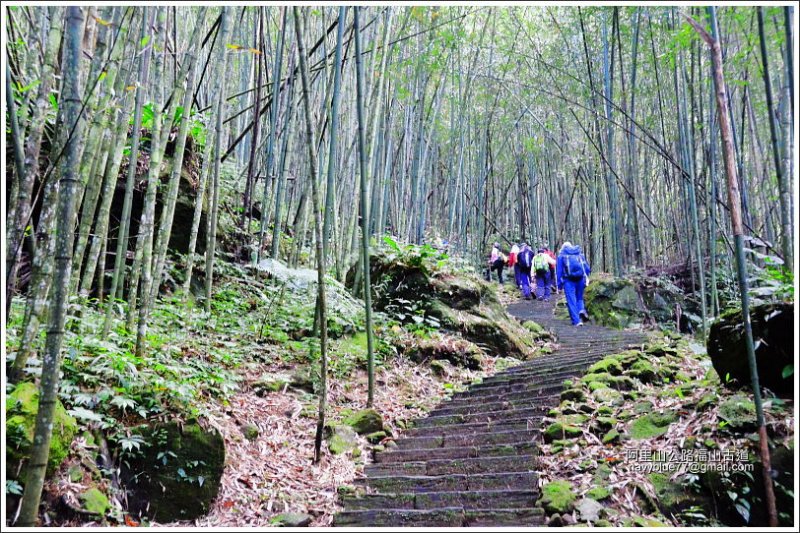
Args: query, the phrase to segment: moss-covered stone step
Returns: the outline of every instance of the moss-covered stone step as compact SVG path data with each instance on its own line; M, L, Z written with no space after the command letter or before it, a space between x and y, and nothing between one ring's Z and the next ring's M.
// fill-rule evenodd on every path
M429 509L461 507L465 510L504 509L522 509L534 507L539 495L539 490L490 490L473 492L457 491L450 491L426 493L370 494L359 496L346 496L341 503L349 510L414 509L424 510Z
M404 432L404 437L415 437L443 435L457 433L468 433L498 431L505 431L517 429L525 429L538 427L540 416L533 417L520 417L508 419L506 418L495 420L490 420L477 423L461 423L440 425L412 428Z
M532 455L538 453L537 443L526 440L521 442L498 444L492 444L480 446L464 446L418 449L413 448L407 449L396 449L389 451L375 453L375 463L384 463L405 462L418 460L423 456L426 460L505 456L522 455Z
M386 493L399 492L415 492L466 491L508 489L531 490L538 486L538 474L534 472L501 472L497 473L468 475L462 474L431 476L406 476L402 475L373 477L356 480L356 484L370 487L380 492Z
M538 404L528 408L507 411L504 409L479 413L446 413L442 414L434 413L427 417L412 421L409 427L416 428L425 428L430 427L454 425L462 423L467 424L488 423L520 418L541 416L547 413L551 408L559 403L557 396L554 396L549 403L543 401Z
M444 435L403 438L397 441L397 449L417 449L440 448L460 446L477 446L493 444L501 444L521 442L534 440L539 433L538 427L534 429L527 429L504 431L498 431L478 433L455 433Z
M467 510L457 507L432 510L414 510L408 509L347 511L337 514L334 520L334 526L411 527L462 527L496 525L519 526L538 526L544 523L542 510L538 509L513 509Z
M399 463L377 463L369 465L365 468L365 474L369 476L406 475L420 475L435 476L457 474L466 474L470 475L500 472L522 472L533 471L537 466L537 454L518 456L520 455L511 456L463 458L451 459L441 459Z

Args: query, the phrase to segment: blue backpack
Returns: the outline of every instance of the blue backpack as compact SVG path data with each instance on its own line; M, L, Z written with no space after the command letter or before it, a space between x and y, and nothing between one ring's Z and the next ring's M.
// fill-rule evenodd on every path
M582 278L586 275L585 263L582 254L569 254L565 255L564 266L564 273L565 277L571 280L578 280Z
M526 248L518 255L519 263L525 268L529 270L532 264L533 256L534 255L532 249Z

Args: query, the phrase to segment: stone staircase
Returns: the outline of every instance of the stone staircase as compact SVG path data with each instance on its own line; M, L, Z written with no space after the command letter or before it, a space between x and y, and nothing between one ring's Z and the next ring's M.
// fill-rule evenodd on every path
M554 302L521 301L508 307L509 313L521 320L534 320L555 335L560 347L553 353L496 374L445 401L403 433L391 450L375 453L375 462L365 467L365 476L355 481L367 494L343 497L343 510L333 519L336 526L418 526L441 527L477 526L544 526L543 512L535 506L539 496L537 455L542 419L550 409L558 404L563 380L582 374L587 367L603 357L643 343L646 337L639 332L617 331L589 324L576 328L566 320L553 317Z

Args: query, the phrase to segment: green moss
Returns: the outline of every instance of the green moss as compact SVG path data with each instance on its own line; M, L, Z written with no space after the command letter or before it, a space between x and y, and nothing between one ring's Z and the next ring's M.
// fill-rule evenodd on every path
M283 513L276 515L270 519L270 525L281 527L305 527L310 525L313 519L310 515L303 513Z
M366 436L367 441L373 444L376 444L386 437L387 435L385 431L379 431L377 432L371 433Z
M257 426L253 424L249 424L243 429L243 433L246 439L250 441L253 441L258 438L260 432Z
M634 517L627 518L623 520L622 525L625 527L642 527L646 528L665 527L669 527L668 525L660 521L650 518L638 516L632 516Z
M641 359L632 364L629 370L628 375L633 378L637 379L643 383L651 383L655 381L658 376L658 371L654 365L643 359Z
M736 432L742 432L753 431L756 427L755 403L746 396L742 394L737 394L721 403L719 407L719 417L722 421L724 427Z
M568 425L579 426L584 424L589 419L585 414L577 413L576 414L564 415L561 416L555 421L564 425Z
M357 433L362 435L374 433L383 430L383 418L375 409L366 409L355 413L344 420L345 424L353 428Z
M639 417L630 424L628 433L631 438L637 440L650 438L660 436L666 433L670 424L674 422L676 418L672 412L667 412L662 414L656 413L650 413Z
M623 369L619 361L613 357L607 357L590 366L586 373L590 374L607 373L613 375L622 375Z
M595 500L600 501L610 497L611 493L606 487L598 486L594 487L587 492L587 496ZM599 526L599 522L594 525Z
M353 450L358 447L357 435L355 431L348 426L334 426L332 429L333 433L328 440L328 447L330 452L335 455L339 455Z
M677 514L690 507L697 506L705 507L709 503L707 497L694 494L688 490L678 482L670 481L670 476L663 473L651 473L647 476L653 486L659 509L667 515L673 514Z
M615 417L600 416L596 418L595 422L595 426L604 431L611 429L617 425L618 421Z
M7 436L6 455L7 465L14 469L22 461L27 459L33 443L36 415L38 410L39 392L37 387L31 382L22 382L6 397L6 432ZM71 444L78 429L77 420L68 414L61 403L57 398L53 420L53 427L47 466L47 475L51 475L69 454ZM23 481L28 477L24 468L20 479Z
M553 442L560 439L575 439L582 435L582 428L575 426L556 422L547 427L544 433L545 442Z
M88 512L93 514L102 516L106 514L110 508L110 504L108 498L98 488L90 488L81 494L79 498L83 509Z
M159 522L167 522L175 520L191 520L207 513L213 500L218 494L222 475L225 465L225 442L221 434L215 429L206 430L196 422L183 423L171 422L166 424L149 427L142 434L148 445L141 455L129 457L122 476L128 491L129 511L133 514L142 513ZM166 461L162 460L169 451Z
M621 405L623 402L623 398L621 393L613 389L609 388L600 388L602 389L595 390L592 394L593 398L600 403L612 405Z
M608 444L615 443L619 441L621 436L618 430L612 428L603 436L602 441L603 444Z
M580 402L585 401L586 397L585 393L580 389L575 388L569 389L563 391L560 396L560 401L566 401L568 400Z
M558 480L545 484L542 488L541 502L545 510L549 513L567 513L573 510L576 497L572 490L571 484L567 481L562 480Z

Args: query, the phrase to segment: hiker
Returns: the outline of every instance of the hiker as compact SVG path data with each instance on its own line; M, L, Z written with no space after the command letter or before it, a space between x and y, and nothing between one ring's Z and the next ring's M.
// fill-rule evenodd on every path
M533 264L533 260L534 254L532 249L525 243L523 243L517 259L520 270L520 286L523 296L527 300L531 300L531 289L530 284L531 268Z
M517 243L515 242L512 247L509 253L508 260L508 266L514 268L515 283L518 289L520 287L520 271L518 261L518 256L520 249Z
M539 248L533 259L533 272L536 282L536 298L545 301L549 301L550 296L551 274L551 268L555 267L556 260L552 258L545 252L545 248Z
M588 283L588 275L592 272L589 265L581 251L580 247L569 242L565 242L562 246L558 255L556 268L557 278L557 286L559 290L563 289L571 321L574 326L583 326L582 319L588 320L588 315L585 309L583 297L585 287Z
M550 284L552 292L557 292L556 271L556 265L557 259L556 255L553 251L548 248L550 247L546 244L543 245L544 253L548 255L551 259L550 266Z
M506 257L500 249L500 243L494 242L489 261L491 267L490 271L497 271L498 283L502 285L503 283L503 270L506 261Z

